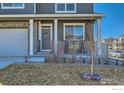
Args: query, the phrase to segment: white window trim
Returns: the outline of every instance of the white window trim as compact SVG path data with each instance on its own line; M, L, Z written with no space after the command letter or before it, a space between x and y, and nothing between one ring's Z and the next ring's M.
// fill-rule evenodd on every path
M34 3L34 14L36 14L36 3Z
M64 28L63 34L63 38L65 41L65 26L73 25L74 26L78 26L82 25L83 27L83 40L85 40L85 23L63 23L63 30ZM74 32L75 32L75 31L74 30Z
M69 3L62 3L65 4L65 11L58 11L57 8L57 4L58 4L60 3L55 3L55 13L76 13L76 3L74 3L74 11L67 11L66 8L67 10L66 5Z
M39 32L39 36L41 41L40 45L41 47L40 51L51 51L51 49L42 49L42 38L41 40L42 34L42 26L50 26L50 41L52 41L52 24L44 24L40 23L39 28L40 29ZM47 28L46 27L46 29L47 29Z
M1 5L1 9L24 9L25 7L25 5L24 2L22 7L9 7L3 6L3 2Z

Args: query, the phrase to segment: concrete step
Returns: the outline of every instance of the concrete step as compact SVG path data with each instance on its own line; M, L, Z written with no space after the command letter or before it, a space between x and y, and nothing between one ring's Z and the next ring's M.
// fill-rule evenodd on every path
M37 52L36 56L37 55L42 55L47 56L52 52L48 51L44 51L40 52Z
M44 63L45 61L45 56L41 55L43 56L39 55L34 55L27 58L28 63L29 62L39 62Z

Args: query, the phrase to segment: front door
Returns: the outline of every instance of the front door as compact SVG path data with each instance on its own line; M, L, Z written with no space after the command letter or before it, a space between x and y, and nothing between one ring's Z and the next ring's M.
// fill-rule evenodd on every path
M41 51L50 51L51 47L52 35L52 24L41 24L41 40L40 45Z

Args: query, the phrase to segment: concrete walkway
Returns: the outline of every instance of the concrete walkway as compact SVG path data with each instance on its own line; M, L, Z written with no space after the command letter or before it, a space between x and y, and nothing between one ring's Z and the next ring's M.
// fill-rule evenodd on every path
M14 63L15 62L0 62L0 69L2 69Z
M25 58L23 57L0 57L0 69L2 69L12 64L16 63L20 63L25 62Z

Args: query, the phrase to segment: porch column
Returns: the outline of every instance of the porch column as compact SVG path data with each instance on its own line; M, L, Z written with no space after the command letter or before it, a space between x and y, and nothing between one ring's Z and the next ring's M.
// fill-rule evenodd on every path
M102 55L101 54L101 19L99 19L101 18L97 19L98 26L97 33L97 46L98 50L97 53L98 51L98 56Z
M34 54L33 51L33 19L30 19L29 22L29 55L33 55Z
M58 42L58 20L56 19L54 19L54 53L57 54L57 50Z

